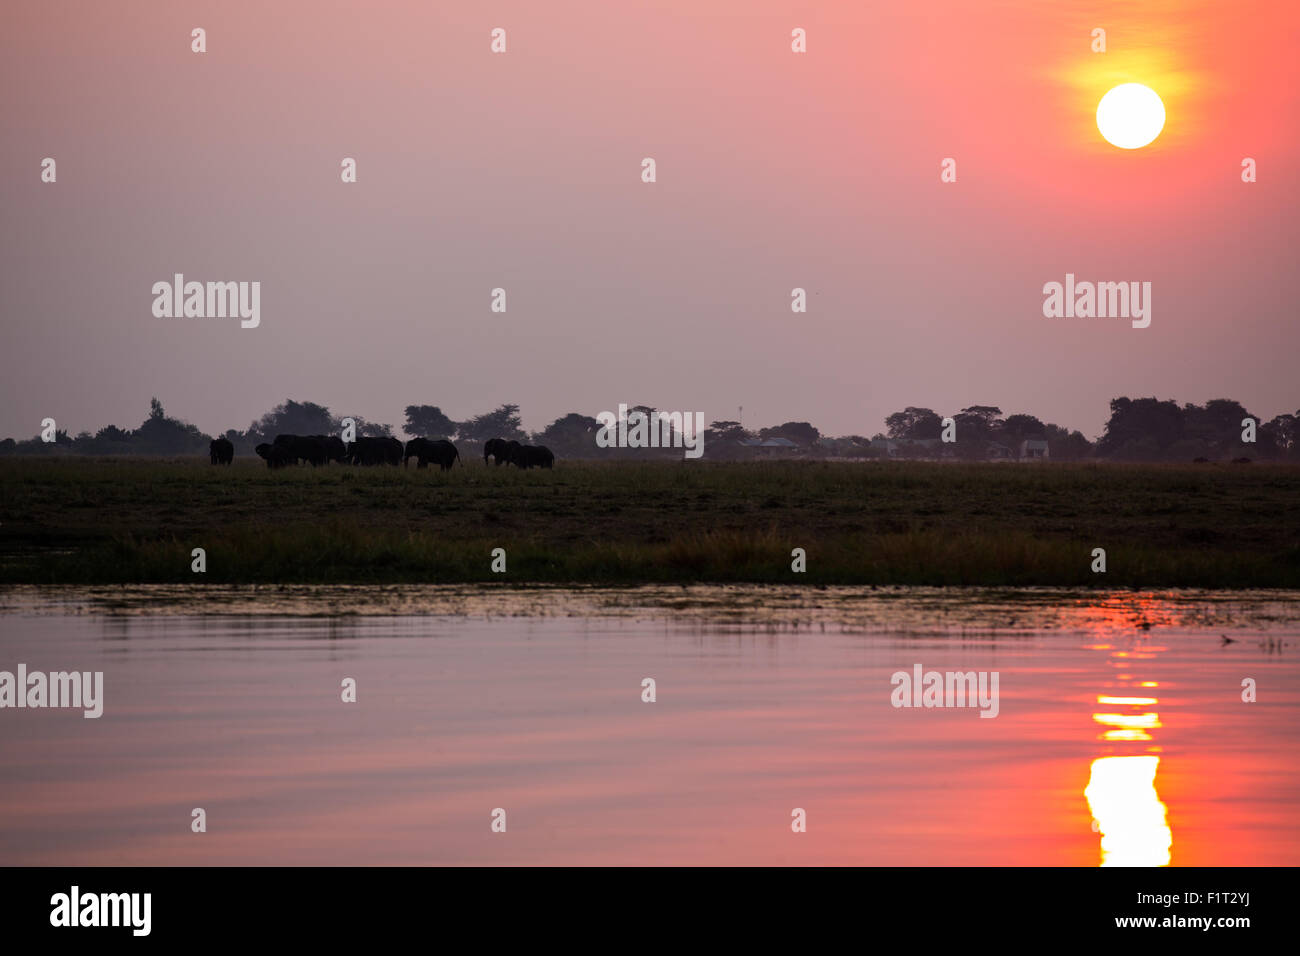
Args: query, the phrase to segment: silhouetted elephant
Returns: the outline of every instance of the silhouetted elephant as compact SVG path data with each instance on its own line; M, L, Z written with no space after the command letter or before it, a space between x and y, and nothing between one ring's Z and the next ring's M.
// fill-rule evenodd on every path
M371 437L358 437L355 441L347 445L348 461L355 465L373 465L382 464L385 459L385 448L379 439Z
M397 465L401 465L404 448L403 444L400 440L393 437L384 437L379 440L384 443L385 451L385 460L388 464Z
M286 447L263 443L256 446L255 451L258 456L266 460L268 468L274 469L296 464L297 460Z
M234 446L230 441L224 438L218 438L210 441L210 456L211 464L216 465L222 464L229 465L233 462Z
M347 458L346 446L339 436L316 435L311 437L315 440L321 442L325 447L328 461L345 462Z
M516 446L510 450L510 462L518 467L525 469L536 467L551 469L554 461L554 454L547 448L543 446L519 445L516 442Z
M306 461L314 466L327 465L329 458L329 451L325 442L317 438L283 434L276 436L273 445L284 449L293 457L295 465L300 460Z
M349 460L352 464L370 465L386 464L398 465L402 464L403 446L399 439L388 437L364 437L359 437L345 449Z
M404 466L409 465L409 457L417 457L417 468L425 468L430 461L439 465L443 471L450 470L459 456L458 451L452 443L444 439L415 438L407 442L405 449Z
M508 441L502 438L494 438L487 441L484 446L484 461L486 466L489 457L493 457L497 467L511 460L510 455L511 446L518 447L518 441Z

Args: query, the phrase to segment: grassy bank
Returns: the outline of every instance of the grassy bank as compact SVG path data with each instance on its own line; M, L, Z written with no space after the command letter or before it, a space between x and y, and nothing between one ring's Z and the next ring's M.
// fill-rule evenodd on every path
M489 468L474 460L449 472L337 466L270 471L250 461L219 469L200 461L6 459L0 462L0 582L49 583L179 582L239 583L534 582L770 582L815 584L1047 585L1247 587L1300 587L1300 469L1279 466L1059 465L1034 466L913 463L560 463L552 473ZM192 548L205 548L208 570L202 577L190 571ZM493 548L507 550L507 574L489 570ZM1093 547L1107 552L1107 574L1091 573ZM791 549L807 551L807 573L791 572Z

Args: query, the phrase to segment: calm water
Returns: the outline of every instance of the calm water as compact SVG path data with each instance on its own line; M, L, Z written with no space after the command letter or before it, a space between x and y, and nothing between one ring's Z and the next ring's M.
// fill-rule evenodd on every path
M104 716L90 721L78 710L0 709L0 864L771 864L1294 865L1300 861L1300 689L1298 595L1221 596L1002 592L978 600L944 591L786 591L698 588L636 592L299 589L215 592L191 604L166 589L88 592L9 591L0 596L0 669L103 671ZM891 674L925 670L999 672L998 717L989 720L970 708L894 708ZM190 832L194 807L206 809L208 832ZM356 679L357 703L340 700L343 678ZM791 832L792 809L806 810L807 833ZM1257 681L1257 703L1241 701L1243 678ZM493 809L506 810L507 832L490 831ZM657 702L641 701L646 677L656 680Z

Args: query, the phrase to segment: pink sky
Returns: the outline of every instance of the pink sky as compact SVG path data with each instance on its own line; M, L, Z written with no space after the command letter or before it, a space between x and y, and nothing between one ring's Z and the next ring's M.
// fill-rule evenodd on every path
M239 427L289 397L400 426L405 404L434 403L456 419L515 401L532 429L572 410L592 414L626 401L732 419L742 403L747 426L807 419L829 434L877 433L887 413L915 403L946 413L985 403L1099 434L1111 396L1234 397L1265 418L1297 408L1295 305L1288 288L1297 246L1297 6L1292 3L780 3L767 0L519 3L134 2L127 6L46 2L8 11L0 42L0 351L4 376L0 435L33 436L46 415L72 431L139 424L156 394L170 412L210 432ZM154 318L150 286L178 271L190 279L261 281L262 323ZM1153 323L1042 317L1044 282L1079 279L1152 282ZM1109 86L1132 79L1163 96L1169 121L1152 147L1122 152L1099 139L1092 111ZM359 183L340 183L342 157L357 158ZM939 182L941 158L957 159L958 183ZM190 53L190 29L207 29L208 53ZM793 287L808 289L809 313L790 312ZM489 31L507 29L508 53L491 54ZM808 53L790 53L792 28L808 30ZM492 288L507 289L508 313L489 312ZM640 160L655 157L659 182L640 182ZM40 161L57 159L58 183L40 182ZM1090 52L1090 30L1107 29L1107 53ZM1241 183L1240 162L1257 159L1259 182Z

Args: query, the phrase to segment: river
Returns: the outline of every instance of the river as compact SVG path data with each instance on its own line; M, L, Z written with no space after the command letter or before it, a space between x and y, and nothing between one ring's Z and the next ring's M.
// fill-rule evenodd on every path
M1300 593L1140 592L704 587L631 589L385 588L11 588L0 591L0 671L103 673L102 716L88 719L75 706L0 709L0 863L49 865L414 864L1294 865L1300 861L1300 655ZM964 700L944 684L926 707L913 678L969 674L989 696Z

